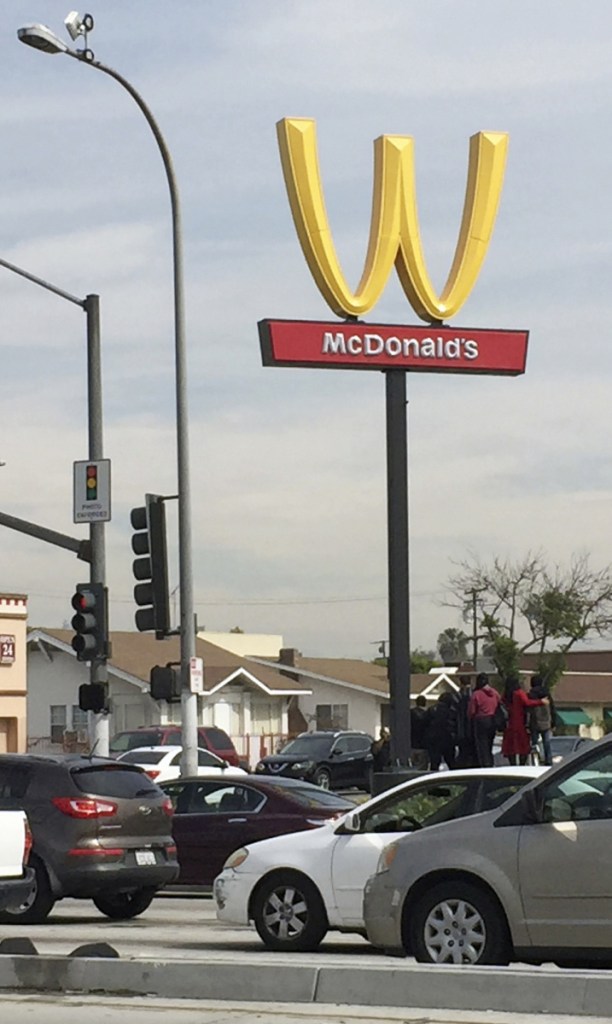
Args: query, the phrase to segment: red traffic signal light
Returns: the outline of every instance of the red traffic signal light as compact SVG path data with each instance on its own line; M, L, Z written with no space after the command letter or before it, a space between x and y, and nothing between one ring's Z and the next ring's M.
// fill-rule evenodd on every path
M77 655L77 660L90 662L104 659L108 656L107 597L107 589L101 583L90 583L88 584L78 584L71 601L72 606L76 613L70 622L76 633L72 640L72 646Z

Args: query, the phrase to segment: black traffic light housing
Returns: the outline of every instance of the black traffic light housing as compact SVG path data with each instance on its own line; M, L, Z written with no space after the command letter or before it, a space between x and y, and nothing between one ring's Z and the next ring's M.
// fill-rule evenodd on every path
M90 711L97 713L108 710L106 686L101 683L95 683L91 684L82 684L79 688L79 708L84 711Z
M100 583L78 583L72 598L72 607L76 613L70 622L75 633L71 643L79 661L90 662L106 659L109 655L108 626L108 590Z
M136 604L140 606L135 615L135 623L138 631L155 631L157 639L162 639L171 633L166 529L164 497L147 493L145 506L132 509L130 516L131 525L135 532L132 536L132 551L138 556L133 562L133 575L138 582L134 589L134 597Z
M170 664L164 666L156 666L151 669L150 676L150 689L151 697L156 700L165 700L169 702L181 701L181 682L180 671Z

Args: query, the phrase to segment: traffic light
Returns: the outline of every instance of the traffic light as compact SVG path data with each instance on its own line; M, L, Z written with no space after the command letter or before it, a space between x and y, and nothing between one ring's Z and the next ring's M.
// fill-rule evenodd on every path
M98 468L96 464L88 464L86 467L86 490L85 499L86 501L97 500L98 494Z
M170 665L166 666L156 666L151 669L150 676L150 689L151 697L156 700L165 700L169 702L181 700L181 683L180 672L175 668Z
M76 613L70 622L76 633L72 640L72 646L77 655L77 660L87 662L106 659L109 653L108 636L107 589L100 583L83 583L76 585L76 590L72 598L72 607Z
M79 708L84 711L91 711L95 713L99 713L107 709L106 700L106 688L104 684L100 683L94 683L92 684L84 684L79 687Z
M146 494L146 506L132 509L130 518L134 533L132 537L132 551L139 556L133 562L133 573L136 580L140 581L134 588L134 597L136 604L140 606L135 615L136 628L140 631L155 631L157 639L162 639L171 632L167 558L166 529L164 498L158 495Z

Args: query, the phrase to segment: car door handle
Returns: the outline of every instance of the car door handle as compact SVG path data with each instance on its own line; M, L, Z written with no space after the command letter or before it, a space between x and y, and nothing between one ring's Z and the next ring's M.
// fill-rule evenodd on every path
M230 818L228 819L228 823L244 823L248 820L247 819L243 817L239 818Z

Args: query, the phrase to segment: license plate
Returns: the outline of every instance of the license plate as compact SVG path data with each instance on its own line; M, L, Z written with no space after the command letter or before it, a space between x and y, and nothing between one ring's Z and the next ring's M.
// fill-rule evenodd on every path
M136 851L135 854L136 863L139 865L153 865L156 863L156 859L154 851L145 850L143 851Z

